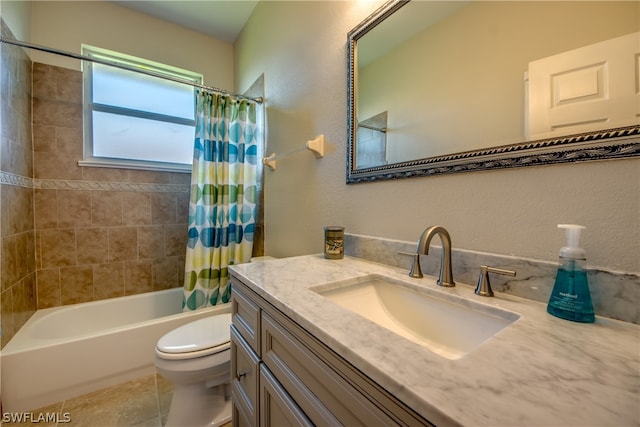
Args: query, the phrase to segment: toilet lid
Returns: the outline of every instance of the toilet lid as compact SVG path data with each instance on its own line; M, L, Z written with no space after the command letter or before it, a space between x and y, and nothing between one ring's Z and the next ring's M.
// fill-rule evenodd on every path
M213 353L224 350L229 347L230 337L231 313L224 313L210 316L181 326L169 332L160 338L157 344L157 350L162 353L173 355L177 355L197 352L199 356ZM204 351L210 349L210 352Z

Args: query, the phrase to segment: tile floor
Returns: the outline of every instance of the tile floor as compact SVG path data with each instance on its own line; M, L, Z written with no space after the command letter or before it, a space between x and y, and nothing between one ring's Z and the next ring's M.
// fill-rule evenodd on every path
M156 374L134 380L61 402L42 408L30 412L35 422L23 423L0 423L2 427L14 426L53 427L162 427L165 423L172 396L172 385L160 376ZM58 414L58 422L42 422L45 416L53 418L52 414ZM231 427L230 423L223 427ZM42 417L39 421L36 417Z

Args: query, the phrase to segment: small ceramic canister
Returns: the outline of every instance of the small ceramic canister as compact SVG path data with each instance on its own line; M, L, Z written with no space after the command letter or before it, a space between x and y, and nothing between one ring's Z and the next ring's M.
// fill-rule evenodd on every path
M342 259L344 256L344 227L338 226L328 226L324 228L324 257L327 259Z

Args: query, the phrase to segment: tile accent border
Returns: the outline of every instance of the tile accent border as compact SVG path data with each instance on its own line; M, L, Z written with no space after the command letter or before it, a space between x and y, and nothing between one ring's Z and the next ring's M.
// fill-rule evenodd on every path
M182 184L133 183L123 182L90 181L68 180L36 179L17 175L6 172L0 172L0 184L12 185L21 187L39 189L78 190L111 191L165 192L190 192L190 186Z
M539 260L471 251L453 248L452 257L455 282L476 286L481 264L517 271L516 277L493 275L490 280L493 290L545 303L547 302L555 281L557 263ZM640 274L597 269L587 267L588 279L594 307L597 315L633 323L640 324ZM345 254L383 264L406 269L408 274L411 263L411 258L399 252L415 253L416 242L411 242L345 233ZM440 260L439 248L429 252L436 256L421 256L421 266L424 274L437 277Z
M13 174L8 172L0 171L0 184L3 184L15 186L29 188L33 188L34 186L33 179L31 178Z

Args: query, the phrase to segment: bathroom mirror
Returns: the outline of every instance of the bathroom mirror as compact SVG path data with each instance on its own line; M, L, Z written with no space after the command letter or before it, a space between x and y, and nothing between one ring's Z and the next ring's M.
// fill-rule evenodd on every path
M348 126L347 183L545 164L640 156L640 60L640 3L625 1L423 1L391 0L348 33Z

